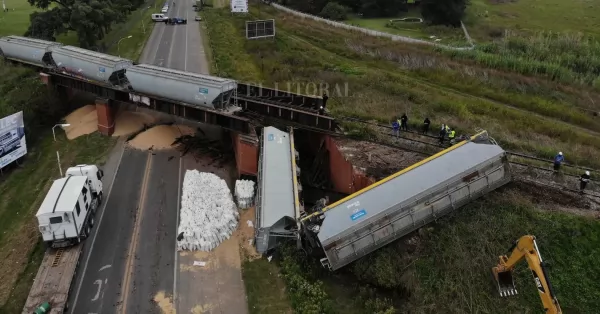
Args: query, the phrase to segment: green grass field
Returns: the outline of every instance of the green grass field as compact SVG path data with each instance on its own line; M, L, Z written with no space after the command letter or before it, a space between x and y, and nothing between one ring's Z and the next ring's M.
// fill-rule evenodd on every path
M352 16L348 19L344 21L344 23L391 34L431 41L438 38L440 43L455 46L467 46L467 42L462 29L458 29L440 26L429 26L423 23L413 23L398 21L391 22L390 20L408 17L421 17L420 13L417 9L413 9L394 18L362 18L358 16ZM434 35L436 38L429 38Z
M577 0L571 1L549 0L542 1L534 0L505 1L501 0L472 0L469 8L467 21L472 22L469 28L470 33L477 38L484 39L488 38L488 32L493 29L513 29L531 32L545 31L560 32L581 32L598 37L600 33L600 14L600 2L596 1Z

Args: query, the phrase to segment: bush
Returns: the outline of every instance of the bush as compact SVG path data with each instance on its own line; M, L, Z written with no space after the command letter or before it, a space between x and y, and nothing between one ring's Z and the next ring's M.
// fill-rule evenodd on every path
M323 287L323 283L318 280L309 280L310 273L310 262L307 258L290 246L282 246L281 249L282 254L281 267L282 274L288 288L293 308L296 313L309 314L316 314L331 313L331 307L329 298Z
M319 14L322 17L332 20L341 21L339 20L344 20L347 18L348 12L350 12L349 8L339 4L335 2L329 2L323 9Z

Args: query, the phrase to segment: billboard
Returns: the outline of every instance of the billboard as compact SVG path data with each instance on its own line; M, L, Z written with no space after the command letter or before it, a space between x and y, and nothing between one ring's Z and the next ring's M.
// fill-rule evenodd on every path
M0 119L0 169L13 162L27 153L26 143L24 130L23 113L22 111Z
M230 7L231 5L231 12L234 13L248 13L248 0L231 0Z
M267 20L246 21L246 35L247 39L251 39L271 37L275 37L275 19Z

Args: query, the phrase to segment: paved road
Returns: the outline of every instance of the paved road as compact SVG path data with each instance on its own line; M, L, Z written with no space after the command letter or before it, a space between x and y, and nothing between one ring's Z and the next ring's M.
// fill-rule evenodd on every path
M206 58L200 28L202 22L195 21L196 12L194 12L192 6L195 1L189 0L178 1L175 7L171 6L167 15L170 17L180 17L188 20L188 25L167 25L157 22L140 58L141 63L146 63L169 68L185 71L203 74L209 74L209 65Z
M86 241L80 272L70 297L70 313L115 313L116 307L120 301L120 289L125 267L125 261L127 257L133 227L146 165L147 153L126 148L122 155L112 187L106 195L94 236Z

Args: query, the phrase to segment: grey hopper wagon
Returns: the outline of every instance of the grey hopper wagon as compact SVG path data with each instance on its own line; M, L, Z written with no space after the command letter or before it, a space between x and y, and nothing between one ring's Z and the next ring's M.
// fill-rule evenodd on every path
M181 71L145 64L141 64L128 69L126 75L133 89L138 92L150 95L154 95L188 104L215 109L224 109L229 105L230 99L237 87L237 83L233 80L222 78Z
M110 55L71 46L64 46L53 49L52 53L52 57L56 65L59 72L65 73L71 75L117 87L126 87L128 83L125 74L127 68L133 66L133 62L130 60Z
M0 56L3 56L7 59L25 63L41 67L48 67L53 65L53 61L51 55L52 48L61 47L62 44L50 41L43 40L19 36L8 36L6 37L0 38Z
M511 178L506 152L493 141L488 141L487 133L483 132L468 141L460 143L326 207L322 210L303 218L303 224L312 227L305 231L309 236L316 237L326 256L321 261L323 266L336 270L370 253L493 190L509 182ZM315 222L321 225L315 229Z
M299 214L298 188L297 171L293 138L293 133L284 132L274 127L265 127L262 134L259 160L256 211L256 248L259 253L264 254L269 250L275 248L282 239L295 237L297 227L296 218Z

